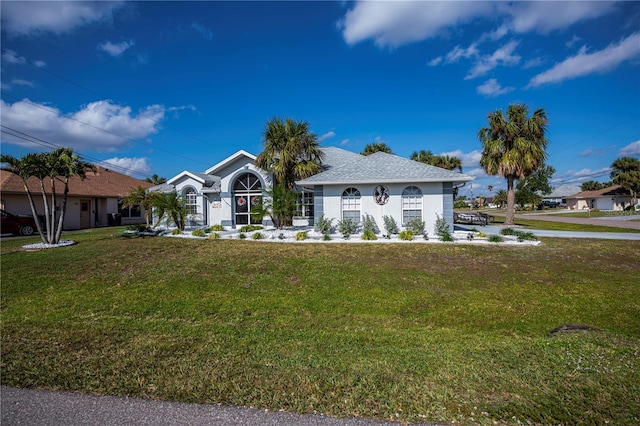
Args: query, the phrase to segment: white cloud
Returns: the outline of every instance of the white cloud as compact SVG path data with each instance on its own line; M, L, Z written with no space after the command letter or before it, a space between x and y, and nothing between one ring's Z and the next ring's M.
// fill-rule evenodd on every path
M486 96L490 97L494 97L511 92L516 89L512 87L507 87L503 88L497 81L498 80L494 78L488 80L476 88L477 93Z
M389 1L383 2L373 1L358 1L352 9L348 10L344 17L338 22L338 26L342 31L343 38L350 46L372 38L378 47L394 47L432 37L451 26L469 21L478 16L490 16L495 9L495 5L491 2L447 2Z
M318 136L318 142L321 142L330 138L332 138L336 136L336 134L334 131L330 131Z
M510 17L510 26L516 33L524 33L533 31L544 34L556 30L563 29L575 23L605 15L611 12L617 7L614 2L603 1L599 2L575 1L535 1L533 2L513 2L503 9Z
M2 60L3 64L22 64L26 63L26 58L22 56L19 56L15 51L7 49L5 49L5 51L2 55Z
M544 62L543 58L538 57L527 60L523 65L523 69L528 69L540 66L544 63Z
M466 153L465 154L462 150L458 149L453 151L445 152L440 153L439 155L444 155L451 156L459 158L462 162L463 170L470 168L478 168L482 154L480 150L476 150ZM468 174L467 171L463 173Z
M460 48L460 46L456 46L453 50L446 55L445 61L447 64L454 63L458 62L461 58L465 59L474 58L478 57L480 54L477 48L476 43L472 43L468 48L464 49Z
M191 25L192 28L197 32L204 38L209 41L213 40L213 32L208 28L194 21Z
M618 154L620 156L640 156L640 140L638 140L626 146L621 149L620 150Z
M440 55L439 57L437 57L428 62L428 65L433 67L439 65L441 62L442 64L443 59Z
M119 56L135 44L136 43L132 40L128 41L123 41L119 43L113 43L108 41L99 45L98 47L112 56L117 57Z
M579 184L586 181L591 180L597 180L602 177L610 175L611 167L604 167L599 169L592 169L586 168L579 170L570 170L560 176L555 177L552 179L552 183L557 184Z
M80 110L66 115L56 108L25 100L9 104L0 99L3 125L42 140L61 146L65 146L84 151L105 152L112 152L129 144L134 140L145 138L157 131L164 116L164 107L157 105L150 105L136 115L132 114L131 108L114 104L109 100L95 102L85 105ZM30 147L35 147L36 143L3 134L3 142Z
M10 83L6 84L2 82L2 89L5 90L9 90L16 86L35 87L34 83L30 81L22 79L12 79Z
M480 76L484 75L498 66L512 66L518 64L520 61L521 57L514 54L514 51L520 42L512 41L497 49L492 55L486 55L481 57L473 68L469 72L465 78L465 80L473 79Z
M148 163L148 159L146 157L140 158L114 157L109 159L101 161L102 164L110 165L119 172L131 176L135 174L139 174L148 175L151 171L151 167Z
M582 157L599 157L603 156L607 154L608 150L604 149L600 149L589 147L581 152L579 155Z
M575 44L581 40L582 39L574 34L571 40L567 41L565 44L566 47L569 48L573 47Z
M635 58L640 57L640 32L637 32L615 44L611 44L604 49L593 53L588 53L586 47L582 47L576 55L570 57L546 71L533 77L529 83L529 87L536 87L544 84L555 83L595 73L603 73L612 70L624 62Z
M349 143L349 139L344 139L340 142L340 146L347 146Z
M121 1L106 2L64 1L52 1L34 2L28 1L2 2L2 29L12 36L23 35L37 35L49 32L56 33L62 33L70 31L76 27L90 23L103 21L111 18L114 12L125 4Z

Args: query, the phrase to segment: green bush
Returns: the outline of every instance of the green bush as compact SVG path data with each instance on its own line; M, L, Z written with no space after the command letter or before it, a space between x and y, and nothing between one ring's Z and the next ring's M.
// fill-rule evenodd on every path
M202 229L199 228L192 231L192 236L200 237L204 237L206 236L206 232Z
M371 231L375 236L375 234L380 231L379 230L376 223L374 218L370 215L366 213L362 216L363 232Z
M219 224L214 224L216 225L213 225L206 231L211 232L217 232L224 231L224 227L223 226Z
M329 234L324 234L323 239L325 241L330 241L331 239L331 238Z
M377 240L377 237L373 230L368 229L363 232L362 239L365 240Z
M512 236L516 236L519 242L520 241L521 242L526 240L531 241L537 241L537 237L531 232L527 232L515 230L511 228L506 228L502 230L501 229L501 234L504 235Z
M263 229L263 227L259 225L243 225L239 230L239 232L244 233L250 232Z
M307 239L308 237L307 232L303 231L296 233L296 241L302 241Z
M410 231L415 235L423 234L425 229L425 223L422 219L418 218L414 218L410 220L409 220L406 225L406 229Z
M496 243L500 243L504 241L504 239L503 237L499 235L494 234L489 236L488 241L491 242Z
M258 232L257 232L253 234L252 238L255 240L259 240L263 239L263 237L262 233Z
M396 234L398 234L399 230L399 229L395 220L392 216L383 215L383 219L385 231L388 236Z
M329 235L331 233L332 227L333 218L329 219L326 218L324 214L322 214L318 219L315 225L314 229L315 231L320 233L325 236Z
M129 225L125 228L130 231L141 232L149 232L153 231L144 224L132 224L134 225Z
M242 232L240 232L239 235L239 239L243 240L246 239L246 234Z
M342 234L344 239L348 239L350 235L352 235L356 231L357 223L353 219L349 218L345 218L345 219L338 221L337 228L338 226L338 231Z
M407 230L404 230L399 233L399 237L401 240L408 241L412 241L414 236L414 235L411 231Z
M443 217L440 217L437 213L436 215L437 217L435 225L435 233L439 236L442 241L454 241L451 233L450 226Z
M215 232L210 234L209 239L217 240L221 238L221 235L219 233Z
M178 235L182 234L182 231L178 228L176 228L171 231L171 235Z

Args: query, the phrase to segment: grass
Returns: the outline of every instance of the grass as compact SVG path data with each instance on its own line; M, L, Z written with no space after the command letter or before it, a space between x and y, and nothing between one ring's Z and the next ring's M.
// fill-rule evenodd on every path
M519 226L525 229L550 230L561 231L584 232L615 232L636 233L640 233L640 230L636 229L594 225L586 225L569 223L546 221L531 219L525 219L515 218L515 225ZM492 224L504 224L505 218L501 216L494 216L494 220Z
M318 412L333 416L359 416L408 422L576 424L637 424L640 420L640 295L637 277L640 242L544 239L542 246L362 244L293 244L221 240L197 240L162 238L122 238L112 228L64 236L79 241L75 246L31 253L19 249L28 239L2 241L2 283L0 303L2 314L1 357L2 385L65 390L190 402L232 404L305 413ZM602 330L546 336L560 324L589 324Z

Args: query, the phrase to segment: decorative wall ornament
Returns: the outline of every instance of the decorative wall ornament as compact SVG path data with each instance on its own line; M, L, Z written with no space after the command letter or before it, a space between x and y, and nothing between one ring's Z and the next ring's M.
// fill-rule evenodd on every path
M383 205L387 203L389 198L389 193L388 189L384 186L383 185L379 185L375 187L373 197L374 195L375 202L379 205Z
M243 197L239 197L237 200L237 204L242 207L243 206L246 204L246 199Z

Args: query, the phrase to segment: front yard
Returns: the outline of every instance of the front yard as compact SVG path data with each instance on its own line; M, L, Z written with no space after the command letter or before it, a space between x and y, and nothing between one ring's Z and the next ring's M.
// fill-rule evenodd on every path
M232 404L305 413L316 412L334 416L361 416L405 422L508 423L552 423L637 424L640 420L640 292L637 276L640 242L581 240L580 246L571 240L544 239L540 246L425 244L275 244L257 241L160 238L125 238L111 228L74 234L75 246L31 252L21 251L24 239L2 241L2 325L1 350L2 384L192 402ZM548 334L552 329L567 324L585 324L596 329Z

